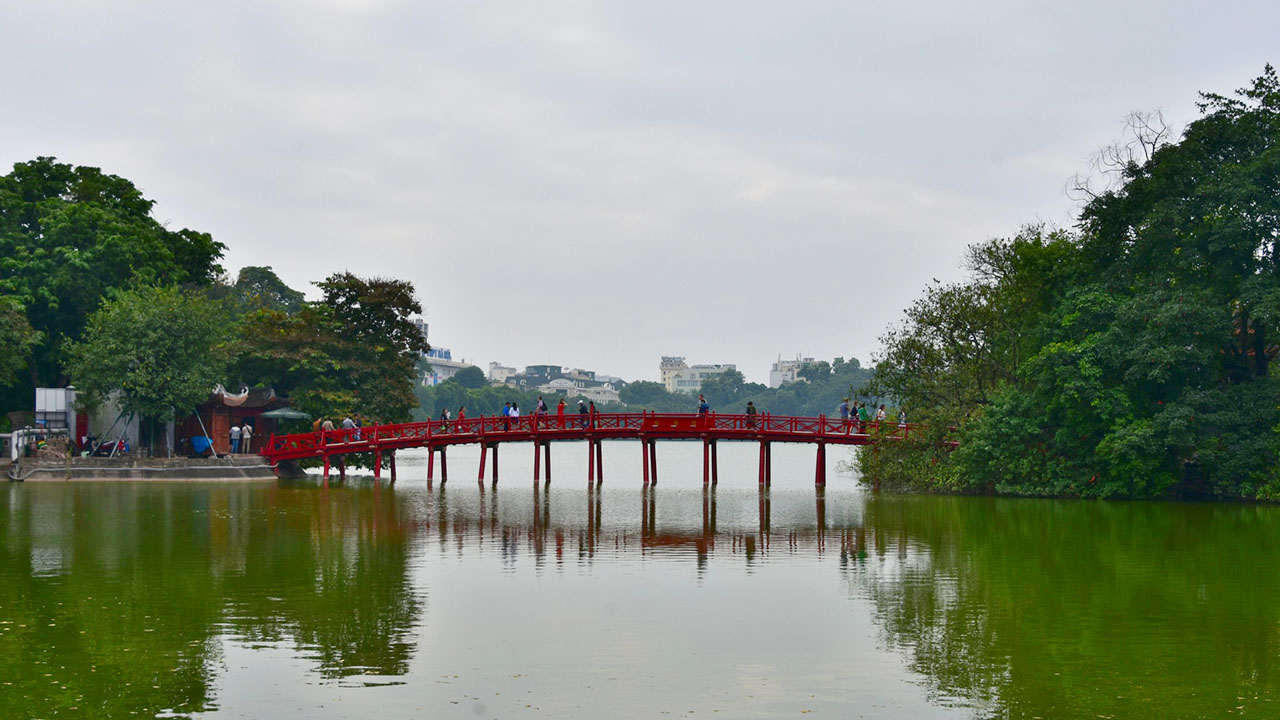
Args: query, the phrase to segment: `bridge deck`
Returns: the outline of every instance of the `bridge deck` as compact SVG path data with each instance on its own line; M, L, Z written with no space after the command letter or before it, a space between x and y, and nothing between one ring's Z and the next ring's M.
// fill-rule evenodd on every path
M732 414L668 414L646 412L586 415L503 417L480 417L461 420L420 422L271 436L260 454L274 462L421 447L438 448L463 444L492 445L505 442L598 441L607 439L737 441L779 442L844 445L863 445L904 439L919 425L869 422L862 425L831 418Z

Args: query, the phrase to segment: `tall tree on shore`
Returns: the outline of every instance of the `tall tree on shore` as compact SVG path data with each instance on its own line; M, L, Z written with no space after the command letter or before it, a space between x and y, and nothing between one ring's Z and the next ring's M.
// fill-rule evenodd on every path
M51 157L41 157L29 162L17 163L9 174L0 177L0 294L9 296L24 309L31 328L40 333L21 385L24 394L37 384L56 385L65 380L64 341L80 339L88 317L111 290L139 285L210 284L217 275L224 246L207 234L187 229L171 231L151 216L153 205L132 182L94 168L60 163Z
M165 421L194 410L223 378L224 356L218 348L225 338L226 328L222 311L200 293L169 287L120 292L90 316L83 341L68 342L69 371L81 397L91 404L117 393L121 409L155 421Z
M248 384L268 384L292 399L295 406L313 415L359 413L379 422L406 421L417 402L414 393L417 359L429 348L425 339L409 318L422 312L411 283L392 279L364 279L349 273L338 273L317 284L324 292L323 298L290 315L282 310L266 309L246 315L238 327L229 348L233 358L230 370L231 379Z
M1280 498L1280 382L1273 367L1280 336L1280 80L1269 65L1263 75L1231 97L1202 94L1202 117L1188 126L1177 143L1160 144L1123 166L1123 182L1095 196L1084 209L1077 232L1065 242L990 244L977 249L990 270L964 293L975 301L967 312L1004 372L993 385L975 382L964 365L918 362L912 333L888 336L880 370L881 381L906 389L936 387L978 390L963 413L946 410L947 401L923 396L931 412L963 426L961 447L935 467L958 466L935 474L946 487L1023 494L1147 497L1212 494L1225 497ZM936 335L932 350L943 358L966 346L967 333ZM931 308L941 307L931 295L921 302Z

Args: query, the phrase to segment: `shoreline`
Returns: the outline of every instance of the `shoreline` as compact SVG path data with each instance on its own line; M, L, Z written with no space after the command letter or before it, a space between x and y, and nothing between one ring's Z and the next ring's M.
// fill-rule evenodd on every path
M264 458L256 455L218 458L87 458L83 457L55 459L22 458L8 467L4 477L13 482L121 481L242 482L275 482L278 478L276 472Z

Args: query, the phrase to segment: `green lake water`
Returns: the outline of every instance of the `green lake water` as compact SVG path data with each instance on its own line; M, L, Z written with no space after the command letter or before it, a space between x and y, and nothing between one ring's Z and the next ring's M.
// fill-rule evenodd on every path
M1280 718L1280 506L1099 502L870 495L833 472L824 493L813 489L813 449L777 448L772 488L758 491L752 448L721 449L721 483L711 492L701 486L700 445L660 445L661 483L648 491L640 485L638 445L606 443L607 480L597 492L585 484L585 448L559 447L551 487L532 485L530 450L504 447L500 485L476 486L475 456L451 451L448 485L425 483L422 456L402 455L395 488L360 477L324 488L317 478L290 484L128 483L10 483L0 497L0 718L98 717L291 718L837 717L842 718Z

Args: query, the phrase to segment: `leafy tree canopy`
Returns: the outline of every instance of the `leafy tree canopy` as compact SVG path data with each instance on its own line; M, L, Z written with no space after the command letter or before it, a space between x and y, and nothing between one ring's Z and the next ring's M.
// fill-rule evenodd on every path
M1122 183L1096 196L1084 208L1075 234L1029 231L1011 241L992 241L970 251L971 282L930 288L901 325L886 334L876 382L888 392L918 404L924 414L961 427L961 446L920 471L911 482L928 487L1021 494L1144 497L1184 495L1280 499L1280 382L1273 368L1280 344L1280 83L1272 67L1233 97L1202 94L1202 117L1189 125L1177 142L1154 145L1143 162L1127 162ZM892 473L894 451L862 454L863 470L870 478Z
M80 339L88 317L112 290L140 285L210 284L222 269L218 266L224 247L205 233L184 229L173 232L151 217L152 203L129 181L94 168L59 163L49 156L16 165L10 173L0 178L0 292L22 307L32 328L41 334L32 349L24 392L38 384L53 385L65 378L64 341Z
M189 412L209 397L212 388L221 380L224 360L218 346L225 337L226 328L220 309L201 294L172 288L146 288L119 292L90 317L83 341L67 343L70 374L81 396L93 403L112 393L119 392L121 409L155 420L169 420L176 412Z

